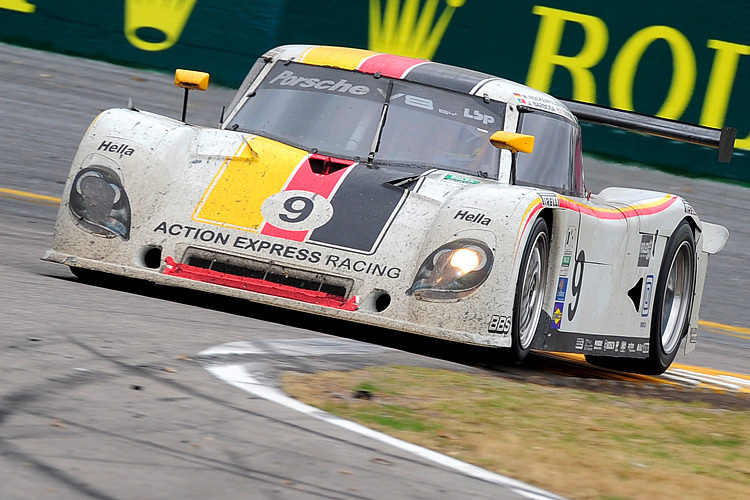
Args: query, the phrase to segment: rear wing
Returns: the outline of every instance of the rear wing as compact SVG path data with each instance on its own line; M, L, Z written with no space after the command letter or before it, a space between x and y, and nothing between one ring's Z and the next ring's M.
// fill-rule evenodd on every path
M617 128L629 131L647 134L718 149L718 161L724 163L729 163L732 157L737 132L735 128L727 127L717 129L639 113L610 108L603 106L566 99L558 98L571 112L580 121Z

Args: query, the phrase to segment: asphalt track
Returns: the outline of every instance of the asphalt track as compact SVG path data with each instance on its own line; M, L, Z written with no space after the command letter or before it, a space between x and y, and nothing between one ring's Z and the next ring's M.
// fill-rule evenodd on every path
M0 498L372 498L532 498L534 494L510 484L501 485L358 434L241 391L208 374L217 361L199 353L231 342L283 342L338 338L382 349L326 353L318 356L289 356L267 349L250 357L235 353L230 356L271 388L280 370L356 369L371 364L409 364L471 370L476 349L454 349L450 356L441 342L293 314L196 293L118 284L109 288L81 284L65 268L38 260L51 243L57 201L78 142L92 118L103 109L126 105L130 96L139 108L179 117L182 93L171 85L171 76L0 45L0 326ZM698 351L678 359L680 371L675 379L660 377L657 382L742 392L750 371L750 315L747 303L750 276L743 263L750 238L746 215L750 191L746 188L590 160L587 164L587 184L594 192L610 185L641 187L684 194L705 220L726 225L731 231L729 245L710 262ZM233 92L214 87L205 93L192 92L188 120L197 124L214 125ZM578 359L563 359L552 364L562 377L606 378L619 376L586 368ZM543 355L533 364L545 366Z

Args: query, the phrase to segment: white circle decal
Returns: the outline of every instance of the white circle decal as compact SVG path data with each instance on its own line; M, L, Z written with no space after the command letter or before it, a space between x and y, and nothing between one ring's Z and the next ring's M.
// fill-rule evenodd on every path
M326 224L333 215L333 208L329 201L321 195L305 191L296 190L279 192L267 198L261 206L261 213L265 221L281 229L293 231L308 231Z

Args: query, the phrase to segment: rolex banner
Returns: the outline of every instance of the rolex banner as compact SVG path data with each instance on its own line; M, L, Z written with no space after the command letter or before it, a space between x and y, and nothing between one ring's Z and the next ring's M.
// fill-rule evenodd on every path
M292 43L342 45L425 58L482 71L527 84L555 95L714 127L731 126L738 128L737 151L731 164L718 164L714 150L585 125L584 148L590 153L666 167L678 172L750 182L750 4L745 1L662 0L621 2L545 0L362 0L315 2L283 0L0 0L0 41L64 53L168 71L179 67L211 72L213 81L237 87L254 60L271 47Z

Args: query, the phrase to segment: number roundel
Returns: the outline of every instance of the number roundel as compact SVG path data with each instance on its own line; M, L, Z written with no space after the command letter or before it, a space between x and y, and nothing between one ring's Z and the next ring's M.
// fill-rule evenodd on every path
M281 229L293 231L308 231L326 224L333 215L333 208L329 201L321 195L307 191L294 190L279 192L267 198L261 205L261 213L265 221Z

